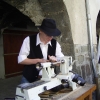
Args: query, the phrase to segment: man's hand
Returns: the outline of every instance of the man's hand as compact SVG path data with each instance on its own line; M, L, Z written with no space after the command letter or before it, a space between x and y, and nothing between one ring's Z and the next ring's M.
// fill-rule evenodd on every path
M40 61L38 62L43 63L50 61L45 59L44 59L40 59Z
M57 60L55 56L49 56L51 55L48 56L50 61L52 62L56 62Z

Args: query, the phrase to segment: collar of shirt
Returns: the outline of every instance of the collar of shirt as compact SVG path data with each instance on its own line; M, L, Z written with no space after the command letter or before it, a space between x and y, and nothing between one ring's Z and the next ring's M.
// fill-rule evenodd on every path
M43 44L43 41L42 43L39 36L39 32L37 35L37 40L36 38L37 42L36 40L36 46L39 44ZM51 41L50 41L45 45L50 44L52 47Z

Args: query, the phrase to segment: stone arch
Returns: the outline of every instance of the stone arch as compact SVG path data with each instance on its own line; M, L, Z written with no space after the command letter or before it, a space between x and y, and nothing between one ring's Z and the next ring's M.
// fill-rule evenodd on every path
M65 55L69 55L74 57L74 50L73 52L74 48L73 45L72 34L71 29L70 22L67 10L65 5L63 1L64 0L48 0L50 1L46 0L38 0L41 7L43 11L44 15L44 17L51 18L52 18L56 21L57 25L57 26L61 31L62 35L61 36L57 38L60 43L61 43L62 49Z
M29 1L25 0L18 0L12 1L14 2L7 0L3 0L16 8L25 15L29 17L35 24L35 26L39 26L44 17L51 18L55 19L57 24L57 26L61 31L62 35L56 39L61 43L62 49L65 55L68 55L73 56L74 59L74 47L73 42L71 29L70 22L67 10L65 5L63 1L64 0L48 0L50 1L46 0L27 0Z
M100 50L100 12L99 10L97 17L96 25L96 29L97 41L97 46L98 48L97 49L98 53L97 58L99 59L100 52L99 54Z
M17 12L21 14L18 14L23 16L19 18L25 19L23 18L27 19L26 24L27 23L28 26L30 24L28 23L27 22L31 22L31 25L29 27L32 29L34 26L33 32L35 28L35 30L38 31L37 28L37 26L41 25L42 20L46 17L47 18L53 18L56 22L57 26L61 32L62 33L61 36L57 37L55 37L61 45L62 49L62 51L64 54L64 55L68 56L72 56L74 61L75 58L74 53L74 46L72 36L70 21L66 6L65 5L63 1L64 0L48 0L50 1L46 0L4 0L2 1L10 5L12 7L8 10L10 11L13 7L14 12ZM12 19L8 24L7 22L7 28L10 25L12 25ZM10 14L13 16L13 13ZM24 29L27 31L25 28ZM16 25L16 22L15 23ZM30 29L29 30L30 32Z
M100 11L99 11L97 16L97 20L96 25L97 37L100 33Z

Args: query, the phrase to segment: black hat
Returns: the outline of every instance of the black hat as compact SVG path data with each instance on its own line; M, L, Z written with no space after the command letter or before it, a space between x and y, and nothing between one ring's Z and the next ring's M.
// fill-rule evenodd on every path
M60 30L57 29L55 21L53 19L49 19L45 18L47 19L43 19L41 26L39 26L39 29L49 36L59 36L61 34Z

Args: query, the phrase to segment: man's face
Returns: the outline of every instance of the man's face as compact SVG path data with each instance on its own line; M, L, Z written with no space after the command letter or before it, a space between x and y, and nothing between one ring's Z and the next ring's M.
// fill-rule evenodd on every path
M54 36L49 36L45 33L42 31L40 31L40 33L44 39L44 40L49 41L51 41L53 37Z
M54 36L49 36L46 34L45 33L45 38L49 41L51 41L53 37Z

